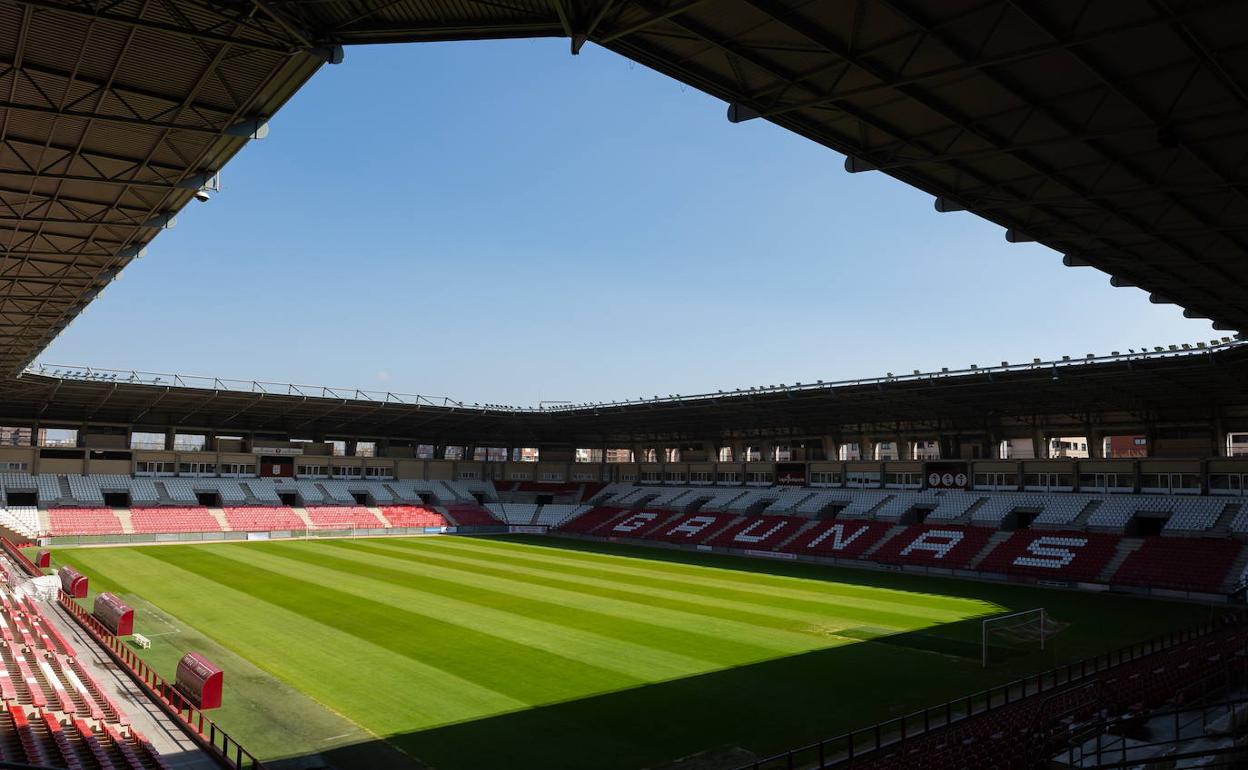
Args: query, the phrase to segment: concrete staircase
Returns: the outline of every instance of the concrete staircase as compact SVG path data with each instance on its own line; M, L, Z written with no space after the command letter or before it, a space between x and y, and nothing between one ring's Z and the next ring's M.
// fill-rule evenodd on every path
M891 539L907 529L907 525L899 525L893 526L884 534L882 538L868 548L861 554L859 558L869 560L874 553L878 551Z
M1233 591L1246 576L1245 569L1248 568L1248 546L1244 546L1241 550L1228 573L1222 589L1228 592Z
M795 541L805 533L816 527L821 522L813 519L803 523L795 533L779 542L772 550L780 550L786 547L791 543Z
M373 506L367 506L369 511L378 521L383 528L390 528L391 525L382 512L379 507Z
M1214 524L1211 531L1216 533L1223 534L1229 533L1232 522L1244 505L1239 502L1228 502L1224 509Z
M895 495L888 495L883 497L879 502L863 514L862 513L863 518L871 519L875 519L878 512L887 504L894 499ZM890 535L886 535L887 538Z
M987 496L977 499L967 510L964 514L953 520L950 523L961 525L969 525L973 518L973 514L980 508L987 504L989 498Z
M119 521L121 525L123 533L128 534L134 534L134 528L130 509L126 508L113 508L112 511Z
M222 508L208 508L208 511L218 523L222 530L228 532L232 530Z
M989 540L977 555L968 562L966 568L971 570L978 569L979 566L998 545L1008 539L1014 532L997 531L992 534Z
M316 529L315 524L311 521L304 507L296 507L292 506L290 510L297 515L304 524L306 529Z
M734 516L727 523L722 526L709 531L705 536L698 540L698 543L707 543L717 537L722 533L744 520L746 516Z
M1094 499L1082 510L1069 526L1072 529L1082 529L1086 526L1089 519L1102 504L1101 499Z
M534 510L534 512L530 519L528 523L530 525L536 525L540 514L544 506L537 506Z
M1124 538L1119 541L1117 549L1114 555L1098 575L1098 581L1107 583L1130 555L1141 547L1145 541L1141 538Z
M459 526L458 522L453 517L445 506L439 505L428 506L442 515L447 522L449 526Z

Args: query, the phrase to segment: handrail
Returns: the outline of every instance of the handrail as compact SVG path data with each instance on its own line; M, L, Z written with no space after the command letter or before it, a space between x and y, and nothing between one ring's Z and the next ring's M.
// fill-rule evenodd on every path
M107 629L86 610L62 591L58 591L57 602L101 646L152 699L164 711L175 720L185 733L226 770L264 770L266 766L195 706Z
M24 553L24 552L7 538L0 538L0 548L30 576L35 577L43 576L44 574Z
M1156 637L952 700L905 715L827 738L740 765L736 770L794 770L799 767L834 768L868 754L964 721L1042 693L1070 686L1140 658L1184 644L1235 624L1245 624L1248 615L1237 613L1231 617Z

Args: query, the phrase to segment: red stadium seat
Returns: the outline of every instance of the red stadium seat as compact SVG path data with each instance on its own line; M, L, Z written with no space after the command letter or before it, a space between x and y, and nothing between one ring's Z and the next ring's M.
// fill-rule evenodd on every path
M665 522L662 526L647 532L643 537L667 542L697 544L701 543L736 518L736 514L716 513L712 512L700 513L681 516L677 520Z
M1116 535L1066 531L1022 530L1012 534L1009 539L998 544L978 566L981 571L1034 576L1076 581L1095 581L1115 554L1120 538Z
M828 556L840 558L857 558L883 536L892 525L886 523L860 520L851 520L839 521L829 520L820 523L779 550L800 555L821 556Z
M614 507L604 507L593 508L578 516L565 522L557 528L561 531L583 534L593 534L604 525L625 513L625 509Z
M307 525L288 507L259 506L255 507L231 507L222 509L232 531L279 531L305 529Z
M377 529L382 528L382 524L366 506L330 506L309 506L305 508L305 512L314 525L319 528L344 528Z
M495 526L503 523L494 517L487 509L474 505L451 505L446 507L451 517L458 526Z
M85 535L118 534L123 533L122 523L110 508L85 508L65 507L48 509L50 532L53 536L64 535Z
M952 568L965 568L968 562L976 556L988 542L994 531L986 528L945 525L914 525L895 535L872 554L871 560L885 563L912 564Z
M174 508L136 508L131 511L131 522L136 533L168 533L213 532L221 531L221 526L205 507L178 507Z
M1139 549L1129 555L1111 579L1113 583L1212 593L1219 592L1244 544L1228 538L1189 538L1161 536L1146 539Z
M751 517L729 527L710 540L707 544L718 547L763 550L770 550L798 531L811 520L802 517L784 516Z
M446 526L447 522L444 516L435 510L422 506L404 505L380 507L382 514L392 527L439 527Z

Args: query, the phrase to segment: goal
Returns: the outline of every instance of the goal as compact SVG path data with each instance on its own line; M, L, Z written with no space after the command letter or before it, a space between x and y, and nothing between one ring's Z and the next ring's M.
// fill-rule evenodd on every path
M1051 618L1043 607L1000 615L984 619L981 623L982 663L984 667L1016 655L1045 649L1046 641L1050 639L1065 626Z

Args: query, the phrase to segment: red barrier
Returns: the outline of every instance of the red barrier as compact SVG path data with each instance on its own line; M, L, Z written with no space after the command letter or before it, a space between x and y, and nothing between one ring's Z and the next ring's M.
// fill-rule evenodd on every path
M106 628L63 591L58 594L58 602L88 633L165 712L176 719L185 732L223 767L232 770L266 770L265 765L187 700L176 687L172 686Z
M70 566L66 565L61 568L58 573L63 590L72 598L85 598L88 593L88 579L80 573Z
M45 549L37 551L34 561L34 565L39 568L49 568L51 565L51 552Z
M0 547L8 557L15 561L29 576L43 576L42 572L25 554L22 550L6 538L0 538Z
M133 633L134 612L132 608L125 604L116 596L105 591L97 596L94 603L94 617L101 622L110 633L119 636L125 636Z
M176 688L198 708L205 710L221 707L222 698L223 671L198 653L188 651L178 663L176 674Z

